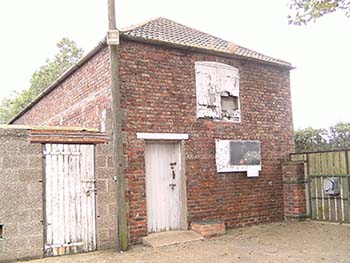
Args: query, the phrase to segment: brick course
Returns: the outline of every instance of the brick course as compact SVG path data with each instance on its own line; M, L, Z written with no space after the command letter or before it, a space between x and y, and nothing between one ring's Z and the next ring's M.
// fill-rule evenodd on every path
M220 235L224 235L225 233L225 226L223 222L215 222L211 221L209 222L192 222L191 225L191 229L201 235L206 238L208 238Z
M101 129L101 123L104 109L110 109L111 93L109 86L110 73L109 72L109 57L108 49L105 48L85 63L83 67L79 70L79 74L74 74L60 84L60 88L54 90L47 96L40 100L40 103L36 105L25 114L15 121L15 124L30 124L60 126L71 126L97 128Z
M305 219L306 215L306 199L305 186L304 163L302 162L300 163L286 162L283 165L284 194L284 215L286 219L291 220L300 220Z
M138 242L142 236L147 235L144 156L145 141L136 139L136 132L189 133L190 139L185 141L186 178L188 222L203 220L222 219L227 227L235 227L245 225L283 220L284 214L284 206L282 161L286 154L294 150L290 89L289 71L275 66L260 64L256 62L211 55L121 39L120 54L121 104L126 116L123 127L126 137L124 150L128 163L125 173L128 183L127 195L128 205L128 222L131 241ZM54 124L87 126L100 128L101 124L101 112L106 109L109 116L111 101L108 72L108 49L104 48L53 91L20 118L15 123L34 124ZM239 69L240 79L240 96L242 115L242 123L220 122L196 118L196 98L194 65L196 61L214 61L231 65ZM215 139L252 140L261 140L262 168L259 178L247 178L246 173L233 173L217 174L215 168ZM83 98L92 98L84 102ZM55 107L61 103L59 110Z

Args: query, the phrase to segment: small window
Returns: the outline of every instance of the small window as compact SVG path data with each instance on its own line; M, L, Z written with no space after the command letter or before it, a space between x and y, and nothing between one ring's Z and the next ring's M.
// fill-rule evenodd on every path
M1 224L0 225L0 239L4 238L3 237L3 226L5 225Z
M234 96L221 96L221 110L224 112L228 112L238 110L238 97Z

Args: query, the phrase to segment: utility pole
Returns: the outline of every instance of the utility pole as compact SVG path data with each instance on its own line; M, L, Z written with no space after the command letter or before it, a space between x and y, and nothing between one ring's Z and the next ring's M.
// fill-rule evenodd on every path
M125 190L125 185L123 160L124 156L123 152L122 129L122 117L120 101L121 101L120 94L119 64L118 57L119 34L116 27L115 6L115 0L108 0L108 10L109 30L107 36L107 44L109 45L110 57L111 88L112 90L112 114L113 158L114 169L117 180L117 200L118 208L117 212L118 224L118 250L125 251L128 246L128 237L126 213Z

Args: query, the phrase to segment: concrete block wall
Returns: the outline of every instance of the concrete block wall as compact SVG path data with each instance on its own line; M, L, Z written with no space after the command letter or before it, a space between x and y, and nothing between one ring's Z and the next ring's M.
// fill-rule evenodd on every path
M0 224L3 225L3 236L0 240L0 262L15 261L19 259L35 258L43 256L43 205L42 198L43 194L42 189L42 148L41 144L31 144L29 141L29 131L18 129L0 129Z
M118 223L117 225L117 183L113 180L114 172L112 156L113 150L112 143L102 144L96 145L95 154L96 152L96 190L97 188L96 197L96 209L97 241L97 249L102 249L117 248Z

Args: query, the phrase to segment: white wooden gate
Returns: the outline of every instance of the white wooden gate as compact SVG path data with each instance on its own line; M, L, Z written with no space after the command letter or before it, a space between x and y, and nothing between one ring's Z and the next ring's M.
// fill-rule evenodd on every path
M179 143L155 143L150 142L146 144L145 160L146 170L146 192L147 206L148 232L153 232L182 229L183 224L183 204L181 196L182 192L181 158L180 145Z
M45 158L45 217L46 229L45 256L52 256L91 251L96 249L95 203L95 184L94 161L94 145L58 144L46 144L44 152Z

